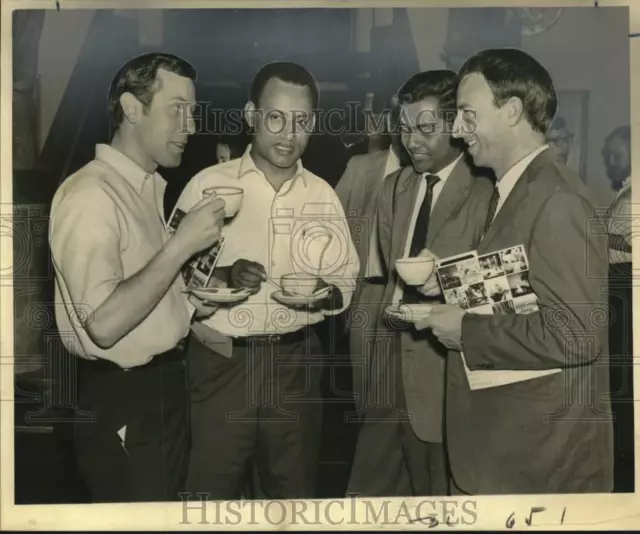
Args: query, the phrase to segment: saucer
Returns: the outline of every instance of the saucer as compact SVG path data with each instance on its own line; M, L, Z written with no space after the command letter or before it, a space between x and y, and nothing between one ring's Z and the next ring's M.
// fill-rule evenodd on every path
M235 289L218 287L220 288L188 288L188 291L205 302L216 303L220 304L227 303L235 303L246 299L251 293L250 289L241 288Z
M271 297L275 300L283 304L291 306L308 306L316 303L326 298L330 290L328 287L319 290L309 296L293 293L286 292L281 290L271 294Z
M386 313L400 319L412 322L416 322L429 316L433 306L426 304L400 304L398 305L394 305L388 306L385 310Z

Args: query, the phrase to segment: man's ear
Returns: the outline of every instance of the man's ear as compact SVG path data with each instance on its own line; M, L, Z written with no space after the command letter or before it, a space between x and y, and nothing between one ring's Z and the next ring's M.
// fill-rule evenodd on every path
M136 124L140 119L143 113L143 105L132 93L126 92L121 95L119 100L123 111L124 119L133 124Z
M524 116L524 108L523 103L521 99L516 97L511 97L504 105L508 120L510 125L513 126L519 122Z
M251 129L255 129L256 119L256 109L254 104L252 101L248 101L245 105L244 109L244 113L245 119L248 125Z

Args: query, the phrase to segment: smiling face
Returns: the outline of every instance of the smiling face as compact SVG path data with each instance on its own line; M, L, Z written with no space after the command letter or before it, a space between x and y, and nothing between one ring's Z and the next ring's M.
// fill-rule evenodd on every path
M249 123L254 129L254 134L252 144L252 154L257 158L279 169L287 169L293 167L301 157L307 145L314 125L313 104L313 96L310 87L285 82L277 78L271 78L266 84L257 104L250 102L247 106L247 116Z
M463 139L468 147L468 151L477 166L489 167L495 170L505 158L505 150L508 150L508 142L511 132L505 107L500 108L495 105L493 92L482 74L474 73L464 77L459 85L457 98L458 112L454 126L454 136Z
M451 145L450 127L443 119L439 111L439 99L433 95L419 101L402 105L399 120L399 129L402 142L412 160L414 168L419 172L437 173L455 158L456 152Z
M149 106L137 117L135 125L135 135L138 143L147 158L157 165L166 168L176 167L180 165L182 155L188 140L188 136L194 133L195 127L193 113L196 104L195 97L195 86L190 79L159 68L157 73L156 82L158 86Z

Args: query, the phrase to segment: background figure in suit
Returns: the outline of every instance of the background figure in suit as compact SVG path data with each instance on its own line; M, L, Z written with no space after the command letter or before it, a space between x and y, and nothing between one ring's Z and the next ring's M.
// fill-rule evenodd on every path
M378 210L379 242L386 278L371 373L367 380L370 386L348 491L369 496L448 495L449 477L443 440L442 425L444 394L444 360L441 346L431 336L411 330L395 332L382 316L383 307L400 300L416 302L424 298L416 292L408 290L397 276L394 266L396 258L416 255L428 247L444 255L454 254L471 249L479 238L493 187L491 179L475 176L464 157L462 144L451 137L458 79L454 71L438 70L416 74L398 92L401 106L399 125L402 141L412 160L412 166L397 171L384 181Z
M603 148L603 157L608 177L617 196L611 206L608 229L609 235L609 298L611 308L615 314L616 320L611 323L609 341L611 364L611 382L612 408L615 415L614 429L615 437L615 491L634 491L634 431L633 402L632 297L632 283L633 279L631 247L632 215L630 148L630 126L617 127L607 138Z
M568 131L565 119L557 115L546 134L546 139L549 145L555 149L557 163L567 165L569 157L573 135Z
M555 161L555 153L544 144L544 136L557 109L557 97L550 75L536 60L518 49L491 49L474 55L461 67L457 125L477 165L493 167L497 178L495 210L487 216L488 228L478 247L479 255L522 244L529 259L529 282L538 299L539 311L525 314L484 315L468 313L453 305L434 306L430 316L416 324L418 328L429 328L448 349L463 350L469 370L545 371L559 368L560 372L487 389L470 390L460 353L451 351L448 357L446 419L447 442L455 492L474 494L509 494L611 492L613 485L612 424L608 395L607 292L602 290L607 280L607 237L589 229L596 216L586 188L576 173Z
M406 161L407 157L400 145L399 136L393 132L392 141L386 150L353 156L349 161L346 169L335 190L343 206L360 261L360 269L357 288L354 294L350 308L344 316L339 318L349 330L349 350L352 360L353 388L355 395L356 412L361 415L365 390L364 378L368 370L369 357L365 353L366 339L374 335L379 314L379 309L384 290L384 281L378 248L376 213L378 208L378 198L385 178L400 168ZM389 119L389 127L394 119Z
M227 161L240 158L245 152L248 142L247 138L241 133L233 135L222 135L218 140L216 147L216 157L217 163L223 163Z

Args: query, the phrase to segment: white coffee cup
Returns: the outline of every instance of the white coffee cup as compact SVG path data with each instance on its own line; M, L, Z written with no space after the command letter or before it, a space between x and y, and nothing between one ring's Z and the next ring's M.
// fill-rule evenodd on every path
M203 196L207 197L215 193L217 197L223 199L225 203L225 217L231 217L235 215L241 207L244 193L243 189L235 187L211 187L203 190Z
M420 286L424 285L434 272L435 266L435 261L433 258L425 257L413 257L409 258L400 258L396 260L395 265L397 271L407 285L414 286Z
M281 286L284 291L295 294L303 295L307 297L311 295L315 292L318 282L318 278L310 274L302 273L290 273L282 276L281 279Z

